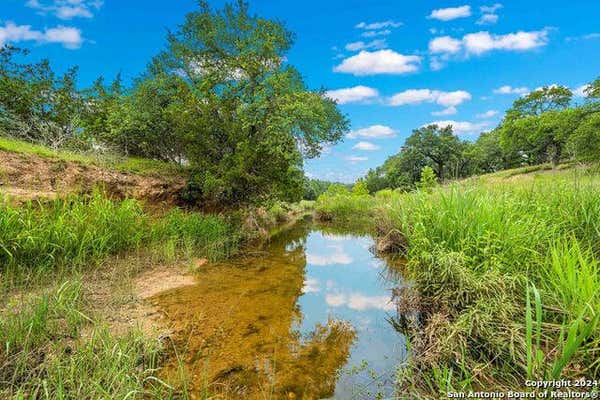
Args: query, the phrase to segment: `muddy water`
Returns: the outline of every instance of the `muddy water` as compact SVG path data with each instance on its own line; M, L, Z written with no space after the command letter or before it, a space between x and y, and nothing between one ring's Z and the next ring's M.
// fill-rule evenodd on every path
M280 234L262 248L226 263L207 265L198 273L196 285L162 293L153 299L174 327L174 337L181 361L171 360L167 373L172 380L181 377L182 365L192 390L199 398L204 391L223 394L225 398L276 399L373 398L378 394L387 397L392 395L395 369L406 355L405 339L388 322L396 313L391 297L391 289L401 284L399 273L369 251L372 241L370 237L326 232L312 224L302 223Z

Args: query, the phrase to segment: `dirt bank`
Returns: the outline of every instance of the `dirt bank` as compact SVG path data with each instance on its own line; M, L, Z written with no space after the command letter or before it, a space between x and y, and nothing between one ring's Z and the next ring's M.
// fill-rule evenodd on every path
M77 162L46 158L31 154L19 153L0 150L0 193L6 194L13 200L20 201L51 198L72 193L87 193L97 186L103 186L110 195L119 198L131 197L153 203L177 204L179 198L178 194L185 183L185 178L181 176L140 175L128 172L117 171Z

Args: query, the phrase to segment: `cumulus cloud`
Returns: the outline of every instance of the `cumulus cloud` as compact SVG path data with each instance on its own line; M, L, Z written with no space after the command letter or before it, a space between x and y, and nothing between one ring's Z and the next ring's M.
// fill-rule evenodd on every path
M501 3L497 3L490 6L480 6L480 10L482 14L476 23L476 24L481 25L490 25L495 24L498 20L498 16L496 11L503 7Z
M499 18L497 14L483 14L478 20L475 24L482 25L491 25L496 24Z
M488 110L488 111L476 115L476 117L481 119L490 118L495 116L499 114L499 112L495 110Z
M307 253L306 256L307 263L317 266L342 265L346 265L351 264L353 260L350 255L346 254L343 249L343 246L332 245L328 246L328 247L334 250L331 254L319 254Z
M359 41L346 44L345 49L349 51L355 51L371 49L381 49L387 47L387 43L385 39L374 40L366 43L362 41Z
M59 26L41 31L32 29L30 25L17 25L11 22L7 22L4 26L0 26L0 47L8 43L17 43L27 41L32 41L39 44L52 43L57 43L68 49L77 49L81 47L83 40L80 29L69 27Z
M464 121L442 120L438 121L434 121L422 126L437 125L442 128L445 127L452 126L454 133L458 134L463 133L477 133L479 132L489 125L488 122L484 122L476 123Z
M548 31L544 29L539 31L520 31L503 35L493 35L486 31L468 34L463 37L463 44L467 53L478 55L494 50L506 50L521 51L530 50L545 46L548 41Z
M391 97L389 104L393 106L398 106L412 104L417 104L425 102L435 103L444 107L454 107L459 105L466 101L470 100L472 96L469 92L462 90L447 92L437 90L423 89L410 89L405 91L398 93Z
M433 39L429 42L429 51L434 54L439 53L448 53L452 54L457 53L461 50L462 46L461 40L455 39L449 36L443 36L441 37L437 37Z
M356 150L369 151L375 151L380 149L380 146L374 144L369 142L363 141L361 141L352 147L352 149Z
M85 18L91 18L94 16L94 12L100 9L103 4L103 0L54 0L49 2L37 0L28 0L26 6L30 8L35 9L42 13L51 13L61 19Z
M468 4L463 6L457 7L445 8L433 10L429 16L429 18L444 21L448 21L460 18L469 17L471 14L471 8Z
M547 45L548 41L548 30L545 29L537 31L521 31L500 35L491 34L486 31L482 31L465 35L460 39L444 36L433 38L429 43L429 52L433 55L431 63L436 63L439 67L443 66L442 61L447 61L452 56L460 53L465 56L474 55L481 55L488 52L496 50L513 51L524 51L533 50ZM432 64L432 69L440 69L433 66Z
M330 98L336 100L339 104L343 104L354 103L376 98L379 96L379 92L376 89L365 86L359 85L358 86L327 91L325 95Z
M352 131L346 136L350 139L363 138L371 139L376 138L390 138L396 136L396 131L388 126L380 125L374 125L372 126Z
M513 87L509 85L505 85L493 90L494 95L495 94L514 94L521 95L529 93L529 88L525 87Z
M417 71L421 61L421 57L412 55L403 55L392 50L380 50L375 52L362 51L358 54L345 59L339 65L334 68L334 72L350 73L358 76L382 74L404 74Z
M388 20L386 21L370 23L361 22L354 27L356 28L368 30L377 30L385 28L395 28L399 27L403 25L401 22L391 21L393 20Z

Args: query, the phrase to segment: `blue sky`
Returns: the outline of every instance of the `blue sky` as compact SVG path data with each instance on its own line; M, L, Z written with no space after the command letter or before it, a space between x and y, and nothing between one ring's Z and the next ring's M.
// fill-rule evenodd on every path
M452 123L460 137L472 140L483 130L493 128L516 97L543 85L560 84L576 90L600 75L600 0L571 0L485 1L315 0L293 1L256 0L250 2L252 11L281 21L296 34L296 42L287 60L299 69L312 89L325 88L340 101L342 111L348 115L353 131L343 142L329 149L318 159L305 162L308 175L330 180L352 181L397 152L412 129L434 121ZM100 75L111 78L121 71L128 81L143 71L148 60L164 46L166 31L176 29L186 13L197 8L194 0L157 1L149 0L0 0L0 44L10 43L31 49L33 58L48 58L59 71L73 65L80 66L82 84L86 85ZM216 7L224 1L212 1Z

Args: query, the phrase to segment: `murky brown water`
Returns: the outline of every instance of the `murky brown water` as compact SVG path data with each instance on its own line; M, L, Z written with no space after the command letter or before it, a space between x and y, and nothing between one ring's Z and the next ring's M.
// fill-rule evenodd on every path
M198 273L198 284L162 293L154 299L175 327L175 339L182 364L171 359L170 376L178 375L177 365L184 365L192 391L200 398L206 387L212 393L222 393L227 398L272 399L373 398L379 393L386 398L392 394L396 366L404 359L406 352L404 337L393 329L387 320L395 314L395 307L391 301L391 289L401 283L399 273L369 252L372 241L369 237L326 233L312 224L302 223L280 234L261 249L226 263L208 265Z

